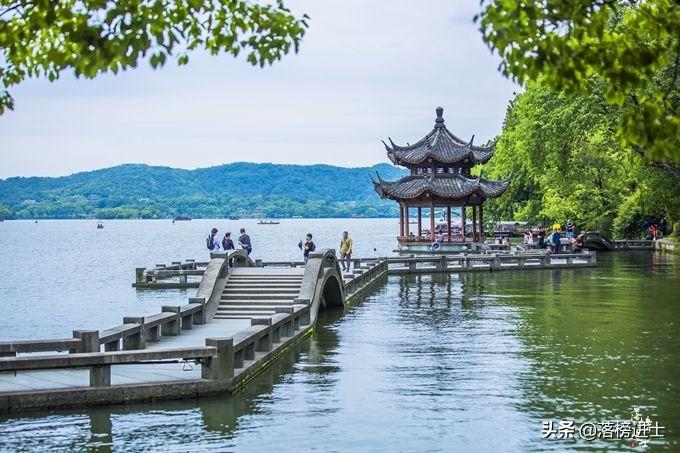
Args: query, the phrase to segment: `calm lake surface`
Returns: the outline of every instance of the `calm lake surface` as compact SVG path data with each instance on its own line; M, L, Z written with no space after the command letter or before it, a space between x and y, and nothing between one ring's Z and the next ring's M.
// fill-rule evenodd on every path
M440 276L391 277L350 311L323 313L313 336L234 397L34 414L0 418L0 451L309 451L554 451L577 450L680 451L680 258L648 252L600 253L598 269L483 273ZM120 323L122 316L157 312L161 305L184 300L196 291L134 291L134 268L189 258L208 259L204 238L213 224L222 232L245 226L254 241L254 258L288 260L299 256L296 245L306 232L313 232L318 248L335 247L344 228L354 237L356 256L391 255L399 222L395 220L296 220L283 220L279 226L257 226L253 220L233 221L107 221L102 231L91 221L0 222L0 258L5 267L0 282L0 340L68 337L74 329L110 327ZM604 422L630 419L633 406L665 428L665 438L652 442L646 449L632 448L622 440L546 440L542 438L542 421Z

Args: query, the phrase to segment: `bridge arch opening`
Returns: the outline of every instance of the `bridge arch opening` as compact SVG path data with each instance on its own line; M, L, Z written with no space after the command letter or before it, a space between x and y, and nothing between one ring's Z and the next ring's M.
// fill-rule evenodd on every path
M324 307L343 307L344 305L342 290L339 282L335 276L331 276L326 281L323 288L322 297Z

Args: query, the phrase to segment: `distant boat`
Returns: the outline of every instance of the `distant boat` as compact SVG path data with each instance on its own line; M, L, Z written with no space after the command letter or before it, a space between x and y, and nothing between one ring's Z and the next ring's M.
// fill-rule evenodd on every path
M98 221L97 224L96 228L99 229L103 229L104 227L103 223L100 221Z
M188 221L192 220L191 217L187 216L175 216L173 219L173 221Z
M231 215L227 218L230 220L240 220L240 217L235 215Z
M262 219L258 220L258 222L259 225L276 225L280 224L280 221L272 219Z

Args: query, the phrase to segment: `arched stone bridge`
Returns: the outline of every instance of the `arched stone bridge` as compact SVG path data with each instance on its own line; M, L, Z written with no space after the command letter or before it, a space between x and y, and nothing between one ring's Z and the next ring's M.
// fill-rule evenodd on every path
M145 317L125 316L122 324L105 330L74 331L71 338L0 343L0 413L73 406L121 403L200 396L235 391L312 332L319 312L327 308L349 306L373 286L385 281L386 274L456 272L525 269L541 269L596 266L596 255L592 253L549 255L540 253L512 254L437 255L360 259L353 259L354 270L343 274L333 249L310 254L308 264L285 262L254 262L241 250L213 255L207 263L179 262L149 270L137 268L135 287L162 287L158 280L179 277L179 283L170 283L171 287L197 286L197 293L184 305L164 306L161 313ZM188 281L189 276L201 276L200 281ZM69 354L43 354L63 351Z

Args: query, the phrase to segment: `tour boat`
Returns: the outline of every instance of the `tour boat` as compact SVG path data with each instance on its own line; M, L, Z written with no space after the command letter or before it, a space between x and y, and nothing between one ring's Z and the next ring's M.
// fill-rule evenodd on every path
M98 221L97 224L96 228L99 229L103 229L104 227L103 223L100 221Z
M258 220L258 222L259 225L276 225L280 223L280 221L271 219L262 219Z
M187 216L175 216L173 220L176 221L190 221L191 219L191 217Z

